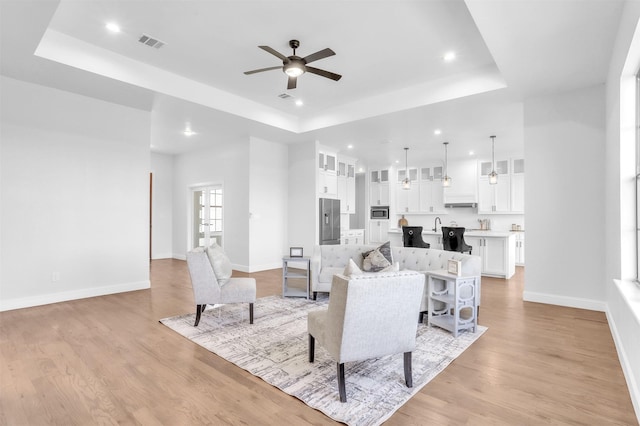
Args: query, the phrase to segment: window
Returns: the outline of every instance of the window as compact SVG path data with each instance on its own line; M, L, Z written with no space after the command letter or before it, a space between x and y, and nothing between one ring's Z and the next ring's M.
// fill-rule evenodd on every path
M223 188L219 185L203 187L193 189L193 224L192 247L205 246L209 246L214 241L219 245L223 245L222 237L223 235Z

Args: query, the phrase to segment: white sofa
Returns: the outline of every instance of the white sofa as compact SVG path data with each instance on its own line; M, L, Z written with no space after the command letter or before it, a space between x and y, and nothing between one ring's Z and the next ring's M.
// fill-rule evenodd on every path
M334 274L342 274L350 258L361 268L363 263L362 253L376 248L378 245L319 245L314 248L314 252L311 261L311 288L314 300L319 292L330 292ZM447 269L449 259L461 261L462 271L462 276L481 276L481 258L478 256L443 250L407 247L391 247L393 263L399 263L399 270L411 270L423 273L430 270L438 270ZM426 288L420 310L423 312L427 310Z

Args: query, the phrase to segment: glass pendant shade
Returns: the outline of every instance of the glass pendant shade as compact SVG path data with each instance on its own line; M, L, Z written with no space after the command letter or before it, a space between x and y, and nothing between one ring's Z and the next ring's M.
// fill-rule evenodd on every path
M409 177L408 166L408 156L407 158L409 148L406 147L404 148L405 152L405 178L402 182L402 189L407 190L409 190L411 186L411 182Z
M498 174L494 171L493 171L488 175L489 183L490 184L497 184L498 180Z
M496 171L495 170L495 149L494 151L495 145L495 136L494 135L489 137L492 139L492 170L489 174L488 176L489 184L493 185L498 183L498 175Z
M442 179L442 183L443 187L450 187L451 183L451 179L452 180L450 176L449 177L447 172L448 164L448 153L447 149L449 142L443 142L443 144L445 148L445 154L444 171L444 175Z

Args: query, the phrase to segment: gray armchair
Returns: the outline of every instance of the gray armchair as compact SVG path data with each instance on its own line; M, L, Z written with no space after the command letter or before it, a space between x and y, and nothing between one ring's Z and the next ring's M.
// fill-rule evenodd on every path
M309 349L309 362L314 362L316 339L337 362L337 376L340 401L346 403L346 393L344 367L345 362L360 361L404 352L404 373L406 386L412 387L411 354L415 347L419 313L425 282L425 275L414 271L400 271L365 275L354 275L350 277L335 275L332 282L329 304L327 309L309 312L308 317Z
M207 253L201 248L197 248L192 251L188 252L186 257L192 285L196 307L196 317L194 327L198 326L202 314L208 304L243 303L249 303L249 310L250 324L253 324L253 306L256 299L256 283L254 278L231 278L229 271L229 276L219 280L214 271L214 268Z

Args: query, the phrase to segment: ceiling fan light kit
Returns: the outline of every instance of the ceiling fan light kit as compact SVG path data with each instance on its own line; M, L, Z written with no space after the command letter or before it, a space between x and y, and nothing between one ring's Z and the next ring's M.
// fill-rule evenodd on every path
M271 70L280 69L288 76L288 80L287 89L295 89L297 86L297 77L307 72L337 81L343 76L324 70L308 66L309 63L335 55L335 52L328 48L322 50L302 58L296 55L296 50L301 43L297 40L290 40L289 45L293 50L293 55L287 57L268 46L257 46L282 60L284 65L253 70L244 72L247 75Z

